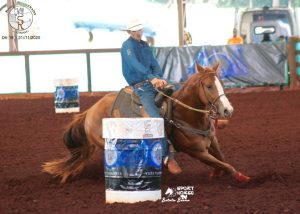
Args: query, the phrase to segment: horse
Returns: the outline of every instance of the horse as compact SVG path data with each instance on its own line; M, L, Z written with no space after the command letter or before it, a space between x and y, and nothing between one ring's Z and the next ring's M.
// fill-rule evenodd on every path
M210 179L221 176L225 173L229 173L234 179L240 182L248 182L251 178L238 171L230 164L225 161L216 136L216 130L214 123L216 117L229 119L233 113L233 107L226 96L219 76L219 70L220 64L218 63L210 67L203 67L195 62L196 73L189 77L182 85L179 89L169 96L164 94L167 100L172 103L172 118L164 117L167 124L166 132L172 140L172 144L178 152L183 152L200 161L214 168L209 175ZM87 110L83 113L79 113L68 126L63 136L63 140L70 153L69 155L64 158L47 162L42 165L42 170L50 174L61 178L61 183L66 182L68 178L81 172L97 147L104 149L105 140L103 138L101 133L102 127L102 118L117 117L110 114L111 108L118 95L116 91L107 94Z

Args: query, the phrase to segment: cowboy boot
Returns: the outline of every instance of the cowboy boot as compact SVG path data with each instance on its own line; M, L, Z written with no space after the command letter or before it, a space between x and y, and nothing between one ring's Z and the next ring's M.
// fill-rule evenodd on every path
M164 159L164 163L167 167L169 172L176 175L176 174L180 174L182 171L181 167L180 167L175 159L176 150L175 150L173 146L168 139L169 148L168 151L168 156Z

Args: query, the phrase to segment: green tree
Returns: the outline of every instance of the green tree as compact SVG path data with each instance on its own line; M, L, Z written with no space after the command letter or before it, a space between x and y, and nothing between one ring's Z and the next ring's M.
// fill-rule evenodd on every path
M247 4L248 0L218 0L218 2L216 6L221 8L228 7L241 7L241 5L243 5L247 6L248 2Z
M239 7L237 8L245 7L249 7L249 0L219 0L217 4L217 7ZM271 7L272 5L272 0L252 0L252 6L255 7L262 7L267 6ZM286 0L281 0L284 1L288 1Z
M272 7L272 2L274 1L270 0L253 0L253 7L256 8L256 7L260 8L265 6Z
M295 7L300 7L300 0L292 0L292 6Z
M241 8L245 7L249 7L249 4L250 0L218 0L216 6L221 8L228 7L237 7ZM252 7L256 7L260 8L265 6L272 7L272 4L273 0L252 0ZM285 7L289 6L288 5L289 1L291 1L291 5L294 7L300 7L300 0L279 0L280 6ZM176 0L146 0L150 2L163 4L176 3ZM199 1L193 0L186 0L186 3L194 3ZM202 0L202 3L207 3L213 1L211 0Z
M250 1L251 0L219 0L217 4L218 7L249 7ZM265 6L272 7L272 4L273 0L252 0L252 7L256 7L260 8ZM300 0L290 0L293 7L300 7ZM279 0L280 6L285 7L287 7L289 2L289 0Z
M280 5L283 7L287 7L288 5L288 0L280 0Z

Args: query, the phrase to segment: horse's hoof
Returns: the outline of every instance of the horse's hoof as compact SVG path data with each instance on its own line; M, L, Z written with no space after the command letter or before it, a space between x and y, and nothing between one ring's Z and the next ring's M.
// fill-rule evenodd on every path
M235 179L239 181L240 182L244 182L245 183L250 181L250 177L247 176L242 174L243 173L237 172L236 171L233 175Z

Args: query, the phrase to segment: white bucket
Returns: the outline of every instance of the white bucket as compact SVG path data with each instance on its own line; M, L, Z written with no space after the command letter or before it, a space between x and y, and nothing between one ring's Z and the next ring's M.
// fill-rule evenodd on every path
M162 118L105 118L103 121L103 137L105 140L105 156L104 161L106 196L106 203L112 203L116 202L127 203L134 203L144 201L154 201L161 200L161 184L162 160L164 133L164 122Z
M78 81L78 79L56 79L54 82L55 86L55 90L54 94L55 100L55 112L58 113L69 113L78 112L80 111L79 102Z

